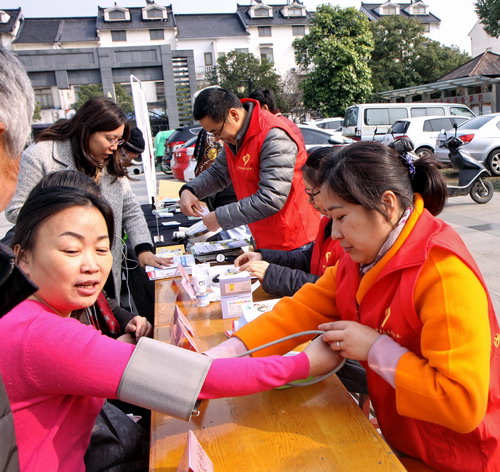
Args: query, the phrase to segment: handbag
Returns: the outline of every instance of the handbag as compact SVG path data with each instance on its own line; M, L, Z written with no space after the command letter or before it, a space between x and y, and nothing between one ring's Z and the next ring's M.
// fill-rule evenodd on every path
M149 432L138 424L120 409L106 401L98 415L91 434L90 443L85 455L84 460L87 472L137 472L148 471L149 459Z

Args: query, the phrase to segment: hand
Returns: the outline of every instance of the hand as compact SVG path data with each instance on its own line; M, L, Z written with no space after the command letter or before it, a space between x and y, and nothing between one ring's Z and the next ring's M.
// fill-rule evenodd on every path
M318 376L323 375L329 372L339 365L343 359L339 352L332 350L328 344L323 341L321 336L319 336L312 341L311 341L304 351L308 357L310 364L309 376Z
M167 267L171 265L173 260L172 258L166 258L157 256L153 253L149 251L144 251L137 256L139 264L143 269L147 266L151 266L159 268L163 268Z
M368 352L376 340L381 334L374 329L353 321L337 321L335 322L325 323L319 326L319 330L328 331L322 335L322 339L329 344L331 349L338 352L344 357L360 361L366 361L368 357Z
M251 252L246 252L237 257L234 262L235 267L238 267L251 261L259 261L263 259L262 255L260 252L256 252L250 251Z
M212 211L205 215L202 219L203 222L206 227L209 231L215 231L220 228L220 226L217 220L216 215L214 211Z
M253 276L258 278L262 282L265 276L266 271L269 266L269 263L265 261L251 261L245 264L240 267L240 272L245 270L249 272Z
M180 196L180 209L185 215L189 216L193 216L197 217L202 215L202 206L200 201L190 190L184 189Z
M137 340L143 336L150 337L152 333L153 329L152 325L149 322L145 317L140 316L136 316L131 319L128 323L125 328L125 333L129 333L135 335L135 339Z
M236 337L232 337L208 350L202 353L211 358L222 358L235 357L247 351L248 349L244 343L240 339Z

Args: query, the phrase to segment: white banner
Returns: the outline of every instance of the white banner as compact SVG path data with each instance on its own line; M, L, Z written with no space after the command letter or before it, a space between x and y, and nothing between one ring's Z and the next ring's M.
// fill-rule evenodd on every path
M142 161L144 170L144 174L147 188L148 199L150 203L157 200L157 188L155 162L152 137L147 104L143 90L141 81L131 74L130 79L133 102L137 127L141 130L145 141L145 149L142 155Z

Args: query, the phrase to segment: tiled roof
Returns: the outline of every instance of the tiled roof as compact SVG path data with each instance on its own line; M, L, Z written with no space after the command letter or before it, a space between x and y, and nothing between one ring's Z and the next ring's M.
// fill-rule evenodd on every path
M9 22L5 23L0 23L0 33L10 33L13 31L16 21L21 14L21 8L15 9L2 9L0 5L0 10L1 10L10 16Z
M167 19L149 20L144 20L142 17L142 7L133 7L127 8L130 13L130 21L104 21L104 10L112 7L98 7L97 28L99 31L108 30L118 30L141 29L156 29L173 28L175 25L175 21L171 5L167 6Z
M416 19L425 24L432 23L439 23L442 21L432 13L430 13L427 15L411 15L406 11L403 10L408 7L412 4L410 3L397 3L400 8L400 16ZM377 20L387 15L381 15L375 10L379 7L385 3L361 3L361 7L360 10L367 15L369 19L373 20Z
M197 38L224 37L245 36L249 35L238 14L187 14L175 15L178 31L177 37L182 39Z
M97 41L96 30L96 17L79 17L77 18L29 18L24 20L15 42L16 43L41 43L64 42L78 42Z
M311 17L310 13L306 11L306 16L302 17L284 17L281 10L288 5L285 4L279 5L265 5L273 8L273 17L265 17L251 18L249 14L250 8L256 5L241 5L237 4L237 12L241 17L244 23L249 26L256 26L263 25L268 26L277 25L306 25Z
M442 77L437 82L472 76L481 76L500 77L500 55L490 52L484 52L484 53L470 60L461 66Z

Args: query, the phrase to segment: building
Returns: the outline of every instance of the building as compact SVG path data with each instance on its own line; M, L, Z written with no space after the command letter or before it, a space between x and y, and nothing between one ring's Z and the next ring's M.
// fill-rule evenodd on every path
M486 51L492 52L500 55L500 38L495 38L488 35L485 30L481 22L478 20L468 35L471 41L472 56L474 57Z
M440 41L440 26L441 20L429 11L429 5L420 0L412 1L408 3L397 3L389 0L383 3L361 3L360 11L366 15L370 21L376 21L383 17L391 15L399 15L408 18L412 18L422 23L424 27L424 34L431 39Z
M299 0L288 0L287 4L267 5L257 0L249 5L237 5L236 12L224 14L189 14L175 15L171 5L165 6L147 0L143 7L123 7L117 4L108 8L98 7L97 17L51 18L23 18L21 9L0 11L0 39L3 46L14 50L26 68L34 86L36 98L42 109L41 122L48 123L70 116L81 86L87 84L102 84L105 95L115 97L115 84L119 83L128 89L131 74L142 81L148 106L153 115L167 115L170 128L191 122L191 98L196 90L206 85L218 57L233 50L251 53L272 62L279 73L284 77L295 65L292 41L306 33L311 15Z
M457 103L468 105L476 114L482 114L494 112L500 112L500 55L486 51L447 74L434 83L394 90L379 93L380 96L393 102L410 102L415 101Z

